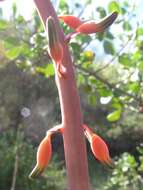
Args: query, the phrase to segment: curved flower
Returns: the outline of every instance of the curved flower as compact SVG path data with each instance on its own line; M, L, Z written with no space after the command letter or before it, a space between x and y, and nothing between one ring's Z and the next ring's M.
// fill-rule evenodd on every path
M35 178L41 175L45 169L49 162L51 158L52 154L52 149L51 140L52 134L58 133L60 133L58 132L63 133L64 129L65 128L61 125L56 125L58 126L55 126L47 131L45 138L42 140L37 150L37 161L36 165L32 171L29 176L31 178Z
M116 19L118 14L117 12L113 12L112 14L108 16L98 23L95 23L97 22L91 20L91 21L84 22L83 24L82 24L77 28L76 29L77 32L85 34L90 34L94 33L101 32L105 31L115 20Z
M118 13L117 12L113 12L112 14L108 16L98 23L96 21L92 20L86 21L82 21L78 18L73 15L65 15L59 16L59 19L62 19L67 25L73 29L74 29L74 32L69 33L66 37L65 40L67 42L69 42L71 38L72 38L81 33L84 34L91 34L99 32L104 32L116 19L118 15Z
M108 148L106 144L102 138L96 134L92 132L92 131L88 126L84 125L83 124L85 134L90 144L92 152L93 152L93 154L97 160L98 159L102 164L108 164L106 165L112 166L113 163L111 158L110 157Z
M37 163L36 165L32 171L29 176L30 178L34 178L40 176L48 164L51 158L52 154L51 136L52 133L50 132L48 133L47 133L46 137L42 140L38 148L37 153Z

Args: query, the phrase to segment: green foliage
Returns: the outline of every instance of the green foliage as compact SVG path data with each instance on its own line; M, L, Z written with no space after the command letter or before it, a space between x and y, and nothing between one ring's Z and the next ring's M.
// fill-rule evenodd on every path
M111 55L115 54L115 52L114 48L113 43L108 40L104 40L104 44L103 45L104 49L107 54L113 54Z
M120 119L121 115L121 110L115 110L114 112L110 113L107 117L108 121L112 122L117 121Z
M111 12L115 11L120 12L120 6L118 2L116 1L112 1L108 4L108 8L109 12L113 13Z
M128 153L124 153L115 163L115 168L112 173L112 175L109 180L106 186L105 187L106 190L115 190L113 189L122 190L130 190L128 189L135 190L141 190L142 188L141 177L139 173L138 165L139 165L135 159L135 157Z
M0 20L0 29L3 30L7 29L9 27L9 23L5 20Z

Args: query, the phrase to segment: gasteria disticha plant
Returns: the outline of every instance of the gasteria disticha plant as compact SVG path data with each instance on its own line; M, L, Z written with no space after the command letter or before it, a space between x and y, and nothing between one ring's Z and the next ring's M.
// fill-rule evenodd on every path
M30 174L30 178L35 178L42 174L44 170L49 162L51 158L52 153L51 142L52 135L55 133L61 133L63 136L68 180L68 190L88 190L90 189L88 173L87 158L86 154L84 134L89 142L94 156L98 160L102 163L111 166L113 165L112 159L110 157L108 147L104 140L92 131L87 125L83 124L82 114L80 108L80 102L75 81L74 74L73 65L71 59L70 53L68 49L68 45L71 39L77 35L81 34L88 35L99 32L103 32L114 22L117 17L117 12L114 12L110 15L98 23L93 20L83 21L73 15L63 15L57 16L54 9L51 4L50 0L35 0L35 4L41 18L44 24L47 35L48 41L48 51L50 56L53 61L55 69L55 79L59 94L61 108L62 118L62 124L58 126L54 127L47 132L46 137L42 141L39 146L37 152L37 162L35 167ZM74 31L65 36L62 29L60 27L58 18L67 24Z
M36 165L28 177L33 178L37 177L43 173L51 158L52 154L52 150L51 141L52 135L56 133L60 133L63 135L65 155L66 164L68 181L68 190L90 190L87 160L85 141L85 135L89 142L94 156L102 163L111 166L112 164L112 160L110 157L108 148L106 144L103 139L93 132L87 125L83 124L83 120L80 105L80 101L75 80L74 73L73 65L70 53L68 47L70 40L77 35L81 34L88 35L95 33L104 31L114 22L117 17L117 12L114 12L110 15L98 23L92 20L83 21L73 15L61 15L58 17L52 5L50 0L34 0L36 8L43 23L47 35L48 41L48 51L54 64L56 85L57 85L59 96L61 109L62 121L61 125L56 126L49 130L48 130L46 135L39 145L37 152L37 161ZM65 22L72 30L74 31L65 36L61 28L59 23L59 19Z

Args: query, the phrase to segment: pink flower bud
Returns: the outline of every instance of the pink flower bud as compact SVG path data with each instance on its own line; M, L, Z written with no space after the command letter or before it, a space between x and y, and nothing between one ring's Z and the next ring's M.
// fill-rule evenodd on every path
M48 36L49 48L49 52L51 56L51 57L54 61L55 62L59 77L64 77L65 79L66 73L66 68L62 65L63 53L63 47L59 39L59 36L57 30L56 25L53 18L51 17L52 16L48 17L46 24L48 32Z
M49 50L51 57L56 63L61 61L63 57L63 48L59 39L58 33L56 27L54 20L50 15L47 20L46 25L48 32L48 36Z

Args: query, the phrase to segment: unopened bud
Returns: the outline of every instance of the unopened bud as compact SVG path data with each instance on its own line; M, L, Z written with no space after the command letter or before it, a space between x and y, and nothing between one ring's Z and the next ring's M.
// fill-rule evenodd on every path
M48 32L48 38L49 46L49 50L51 57L56 63L61 61L63 57L63 48L59 39L59 38L56 26L54 20L50 15L47 20L46 25Z
M94 33L101 32L105 31L115 20L117 17L118 13L116 12L113 13L102 20L101 22L97 23L94 21L89 21L85 22L79 26L76 30L77 32L85 34L90 34Z

